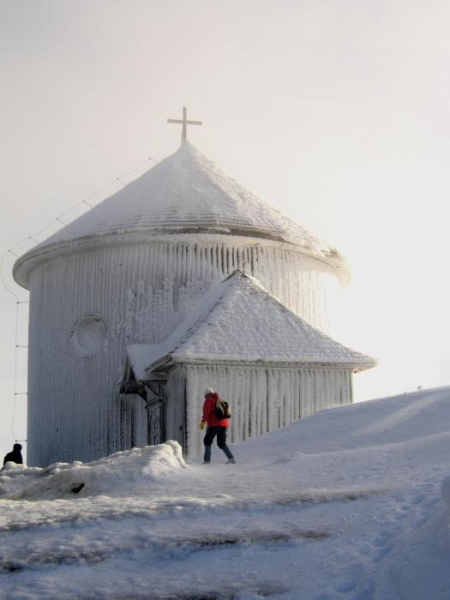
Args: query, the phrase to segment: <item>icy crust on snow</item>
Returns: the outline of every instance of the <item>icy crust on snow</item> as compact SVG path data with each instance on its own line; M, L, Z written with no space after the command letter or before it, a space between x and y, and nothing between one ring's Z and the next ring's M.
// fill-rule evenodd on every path
M448 505L450 461L450 387L428 390L322 411L278 431L231 446L238 464L225 466L223 454L214 446L212 464L204 467L201 454L183 466L176 463L153 478L142 475L142 461L159 463L159 449L125 452L91 464L53 465L47 469L7 468L0 472L3 496L0 500L0 529L2 536L0 559L0 596L9 600L140 598L223 598L239 600L270 598L281 600L449 600L450 510ZM104 466L104 480L89 494L87 485L76 494L72 488L84 481L79 476Z
M186 466L182 454L181 446L176 441L169 441L159 445L133 449L116 453L94 462L84 463L78 461L71 463L55 463L45 468L31 467L27 468L10 462L0 471L0 497L6 497L10 499L49 499L70 496L83 492L83 496L105 494L111 495L122 494L125 489L136 491L171 476Z
M238 271L208 292L189 315L162 344L128 345L128 356L138 378L145 380L155 362L169 356L178 361L201 359L225 361L234 361L317 364L353 366L357 370L369 368L377 364L374 359L344 346L310 325L303 319L288 309L259 285L257 281Z
M92 236L104 236L131 233L147 232L152 234L171 233L223 234L265 238L293 244L309 250L314 255L330 258L343 263L337 252L317 236L288 218L240 184L226 175L213 163L188 142L184 142L178 151L164 160L118 192L47 239L29 253L34 253L56 243L73 241Z

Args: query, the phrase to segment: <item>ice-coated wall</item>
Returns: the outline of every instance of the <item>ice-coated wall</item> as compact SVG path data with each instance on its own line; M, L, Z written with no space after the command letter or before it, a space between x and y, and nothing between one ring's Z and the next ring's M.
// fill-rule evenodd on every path
M135 400L136 406L130 407L131 400L120 396L117 391L123 374L126 344L159 342L166 338L213 282L221 281L237 268L257 278L268 291L321 330L327 329L327 304L338 284L331 268L318 260L262 240L224 236L213 243L177 243L174 235L171 241L108 246L49 260L36 267L30 277L30 330L28 438L29 465L45 465L55 461L92 460L130 446L130 428L144 436L145 423L130 423L130 419L147 420L142 401Z
M209 386L230 402L233 413L229 435L230 442L240 442L287 425L300 418L311 415L320 410L352 403L352 374L351 369L327 368L244 366L240 364L226 366L184 365L180 366L169 376L169 381L173 378L175 383L185 379L187 392L184 439L180 439L176 427L167 431L168 436L186 444L189 455L194 456L203 450L203 433L198 429L202 413L203 390ZM177 384L171 382L168 391L170 397L173 387Z

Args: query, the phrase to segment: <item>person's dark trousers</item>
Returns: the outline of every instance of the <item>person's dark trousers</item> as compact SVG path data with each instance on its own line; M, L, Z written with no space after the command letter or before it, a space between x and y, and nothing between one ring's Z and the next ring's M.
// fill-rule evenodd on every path
M214 439L217 435L217 444L219 448L223 450L228 459L233 459L234 457L226 443L227 429L225 426L211 426L207 428L207 430L204 439L205 450L204 455L204 462L209 463L211 459L211 447Z

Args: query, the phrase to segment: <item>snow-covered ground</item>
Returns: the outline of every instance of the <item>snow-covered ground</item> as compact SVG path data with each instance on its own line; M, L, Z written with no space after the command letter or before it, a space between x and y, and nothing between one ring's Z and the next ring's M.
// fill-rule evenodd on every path
M186 464L176 443L131 450L91 463L57 464L44 469L11 466L0 472L0 598L24 600L34 598L59 599L224 599L391 600L442 600L450 598L450 478L450 387L392 397L325 411L276 432L231 447L239 464L225 465L225 456L215 447L212 465L201 465L201 457Z

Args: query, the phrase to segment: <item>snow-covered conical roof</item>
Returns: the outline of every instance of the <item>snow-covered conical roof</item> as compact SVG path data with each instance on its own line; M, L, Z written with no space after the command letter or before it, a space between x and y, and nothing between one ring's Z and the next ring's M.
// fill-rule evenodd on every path
M14 274L17 282L27 288L30 273L38 263L51 257L53 253L81 246L96 246L111 242L125 241L141 237L175 235L226 235L259 238L289 244L304 253L318 258L333 266L339 274L346 272L347 268L345 262L338 252L314 234L283 215L276 209L224 173L186 140L176 153L168 157L121 190L63 228L20 258L15 265Z

